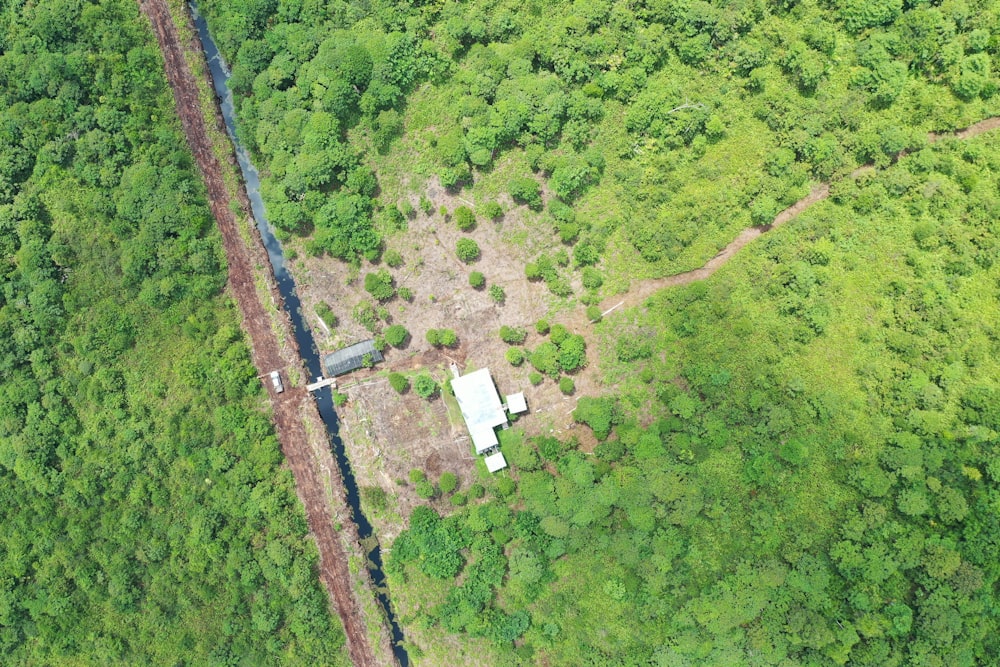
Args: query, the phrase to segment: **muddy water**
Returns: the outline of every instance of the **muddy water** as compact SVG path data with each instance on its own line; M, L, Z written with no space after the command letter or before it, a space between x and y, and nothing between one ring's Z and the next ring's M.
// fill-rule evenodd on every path
M297 342L307 369L313 378L322 375L321 359L311 332L305 322L293 278L286 266L281 246L267 220L260 192L260 177L246 149L239 140L235 131L235 112L232 94L227 85L229 72L209 32L207 24L192 2L191 9L193 18L209 67L228 133L231 138L251 203L253 214L271 263L284 306L291 320ZM332 449L340 468L348 502L362 542L373 535L372 526L361 510L357 484L342 442L338 434L339 422L333 405L330 387L314 393L320 413L327 427ZM402 667L408 667L408 656L402 645L403 634L393 613L387 591L380 553L376 547L369 555L371 577L378 592L378 599L388 618L393 640L393 652Z

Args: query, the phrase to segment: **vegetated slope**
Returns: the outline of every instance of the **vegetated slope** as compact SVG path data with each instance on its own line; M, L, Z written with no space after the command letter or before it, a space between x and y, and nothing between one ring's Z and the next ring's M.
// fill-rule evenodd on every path
M413 512L410 529L393 543L389 582L415 613L447 630L492 638L511 664L826 665L992 665L997 654L997 552L1000 534L994 508L1000 488L998 300L999 139L985 138L925 148L883 172L845 183L793 225L773 231L706 281L662 292L643 310L617 313L597 326L614 395L581 399L574 416L592 427L600 442L592 454L552 438L503 442L518 482L497 477L487 499L444 519L426 507Z
M313 236L308 249L352 258L327 243L367 217L374 188L364 172L336 161L362 149L382 188L376 227L386 234L403 234L402 204L433 178L472 201L482 220L499 211L551 228L550 247L525 269L556 295L594 304L635 279L667 275L702 265L748 226L765 223L816 185L870 162L882 169L907 150L903 164L835 183L830 197L706 281L653 298L645 313L617 313L601 326L603 366L617 396L581 399L576 415L601 441L592 455L553 438L503 444L514 475L490 480L491 498L444 518L421 508L391 550L389 581L429 665L467 636L488 637L510 664L989 664L994 654L997 529L991 520L996 493L995 337L997 172L994 138L927 148L927 132L963 128L997 112L997 3L842 2L608 2L334 3L310 7L209 4L213 27L228 46L244 131L269 173L268 203L289 213L284 229Z
M0 509L0 650L12 664L156 664L177 662L346 663L342 633L316 580L316 558L288 472L278 468L281 457L234 309L222 292L227 280L219 240L174 115L154 43L135 3L122 0L93 5L41 2L0 12L0 90L2 125L0 188L0 470L4 500Z

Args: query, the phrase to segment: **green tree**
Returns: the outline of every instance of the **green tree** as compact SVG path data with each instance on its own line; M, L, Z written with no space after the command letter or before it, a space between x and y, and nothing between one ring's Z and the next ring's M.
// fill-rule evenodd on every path
M412 386L415 393L422 398L429 400L435 397L439 392L439 385L427 373L420 373L413 379Z
M401 348L409 337L409 333L402 325L394 324L387 327L386 328L383 333L383 337L388 344L396 348Z
M476 222L474 212L468 207L464 206L460 206L455 209L454 216L456 224L461 231L466 232L471 231L475 226Z
M482 289L485 285L485 277L481 272L475 271L470 273L469 278L469 284L475 289Z
M406 392L410 387L410 382L405 376L399 373L393 372L388 375L388 380L390 385L397 393L402 394Z
M380 270L374 273L366 273L364 283L365 290L374 298L378 301L387 301L395 296L395 291L391 274L385 270Z
M454 491L458 486L458 478L453 472L443 472L439 479L438 486L442 494L448 494Z
M472 238L463 237L458 240L456 244L456 254L460 260L466 263L471 263L479 259L481 252L478 244Z

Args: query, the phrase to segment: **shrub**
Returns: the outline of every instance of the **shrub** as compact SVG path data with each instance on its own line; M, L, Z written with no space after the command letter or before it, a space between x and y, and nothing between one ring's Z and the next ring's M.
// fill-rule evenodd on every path
M544 378L544 376L536 371L530 372L528 377L529 381L533 386L537 386L541 384Z
M507 476L503 476L498 478L497 478L494 490L497 496L501 498L507 498L516 491L516 484L513 479Z
M503 215L503 208L498 202L492 201L484 204L481 209L482 214L489 219L497 219Z
M464 232L468 232L474 228L476 222L474 212L469 207L461 206L455 210L454 215L456 224L459 229Z
M410 482L415 484L426 480L426 475L421 469L415 468L409 471L409 478Z
M397 291L399 297L405 301L410 302L413 298L413 293L411 289L407 287L400 287Z
M533 209L540 209L542 205L541 190L540 186L535 180L525 177L513 179L510 183L508 190L514 200L519 203L526 204Z
M386 264L391 268L397 268L403 265L403 259L401 254L396 249L390 249L385 252L383 258Z
M425 336L427 342L431 345L435 347L440 346L440 330L436 329L428 329Z
M516 347L511 347L506 351L505 356L506 360L513 366L519 366L523 364L525 356L522 348Z
M348 395L335 391L333 391L332 395L332 399L335 406L338 407L345 405L348 400Z
M425 480L418 482L415 486L416 494L423 499L433 499L437 494L434 485Z
M360 486L359 492L362 499L367 506L376 511L382 511L388 508L389 500L389 496L380 486Z
M596 305L592 305L586 308L586 313L587 319L595 323L601 321L602 317L602 311L600 307Z
M364 288L368 292L377 300L381 302L389 300L395 295L395 291L391 274L384 269L374 273L366 273L364 281Z
M499 332L501 340L510 345L517 345L523 343L527 336L526 330L520 327L511 327L506 325L502 325Z
M485 286L485 276L480 272L476 271L469 274L469 285L476 289L480 289Z
M421 195L420 199L419 204L420 209L427 215L431 214L433 210L433 203L425 195Z
M525 265L525 274L526 278L530 281L536 281L541 280L543 276L540 268L537 263L529 263Z
M529 354L529 360L533 367L538 371L557 378L560 372L559 359L559 350L557 346L549 341L545 341Z
M495 284L490 286L488 293L492 300L499 304L503 304L505 302L506 296L505 290L500 286Z
M427 399L432 399L438 394L439 388L437 382L429 375L425 373L421 373L415 377L412 386L415 393L422 398Z
M412 204L409 200L403 200L398 206L401 213L407 218L412 218L415 214L415 210Z
M582 284L586 289L595 290L601 287L603 283L601 272L591 267L585 267L582 272Z
M563 376L559 382L559 388L562 393L567 395L571 395L575 390L575 384L572 378L567 376Z
M455 493L450 499L450 503L455 506L460 507L465 506L467 502L466 494L461 493Z
M410 334L402 325L394 324L386 328L383 334L385 342L396 348L400 348L404 343Z
M563 342L570 334L567 328L563 325L557 323L551 327L550 334L550 340L557 345L561 345Z
M479 499L484 497L485 493L485 489L482 485L478 483L473 483L469 488L467 493L468 497L475 499Z
M582 336L573 334L565 338L559 346L559 351L558 362L559 366L564 372L571 373L585 366L586 364L586 345L585 340Z
M369 331L374 333L378 327L378 318L375 307L372 303L366 301L357 303L352 311L352 318L359 324Z
M460 260L466 263L470 263L479 259L481 252L479 247L475 240L468 238L460 238L456 244L456 254Z
M453 347L457 345L458 341L457 335L452 329L442 329L438 331L439 337L439 344L445 347Z
M315 312L329 329L332 329L336 327L338 322L337 319L329 305L325 302L318 302L315 307Z
M536 332L542 335L547 335L550 330L550 326L547 320L541 319L536 322L535 326Z
M445 472L440 475L438 486L442 494L446 494L455 490L458 485L458 480L456 475L451 472Z
M408 390L410 386L409 380L403 375L399 373L394 372L389 374L388 379L390 385L397 393L402 394Z

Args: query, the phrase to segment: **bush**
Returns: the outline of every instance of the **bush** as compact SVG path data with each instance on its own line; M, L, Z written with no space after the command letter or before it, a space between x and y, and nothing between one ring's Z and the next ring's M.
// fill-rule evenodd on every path
M436 381L429 375L424 372L416 376L412 384L415 393L422 398L430 400L438 394L439 387Z
M396 324L388 326L384 331L383 336L386 343L396 348L400 348L405 342L409 335L409 332L401 325Z
M541 319L536 322L535 326L536 332L542 335L547 335L550 330L550 326L547 320Z
M585 288L591 290L595 290L601 287L603 283L601 272L591 267L585 267L582 272L582 283Z
M519 203L528 205L531 208L536 210L541 209L542 205L541 190L540 186L535 180L525 177L513 179L509 185L509 192L514 200Z
M436 329L428 329L425 337L427 342L431 345L435 347L440 346L440 331Z
M456 346L458 342L457 334L452 329L441 329L439 332L439 342L442 346L451 348Z
M433 204L430 199L425 196L426 195L421 195L419 203L419 208L423 211L425 215L430 215L433 210Z
M466 263L470 263L479 259L481 252L479 247L475 240L468 238L460 238L456 244L456 254L460 260Z
M522 348L516 347L511 347L506 351L505 356L506 360L513 366L519 366L523 364L525 357Z
M450 502L453 506L460 507L467 505L467 499L465 494L460 493L456 493L450 498Z
M505 302L506 296L505 290L500 286L495 284L490 286L488 293L492 300L501 305Z
M473 483L469 488L467 494L469 498L478 499L483 498L485 494L485 490L483 486L478 483Z
M513 479L505 475L497 478L495 487L494 488L496 495L501 498L507 498L516 491L516 484Z
M352 311L352 318L359 324L369 331L374 333L378 328L378 318L375 307L372 303L366 301L357 303Z
M374 273L366 273L364 281L364 289L371 294L373 298L380 302L389 300L395 295L395 291L391 274L384 269Z
M415 486L416 494L423 499L433 499L437 494L436 490L433 484L425 480L418 482Z
M586 308L586 313L587 319L595 323L601 321L602 317L602 311L600 307L596 305L592 305Z
M540 268L537 263L529 263L525 265L525 274L526 278L530 281L536 281L541 280L543 276Z
M537 386L541 384L544 378L544 376L536 371L530 372L528 377L529 381L533 386Z
M389 496L380 486L360 486L359 491L360 495L366 506L376 511L384 511L389 506Z
M492 201L484 204L481 209L481 213L487 218L495 220L503 215L503 207L497 202Z
M403 375L399 373L394 372L389 374L388 379L390 385L397 393L402 394L408 390L410 386L409 380Z
M329 305L325 302L320 302L315 305L315 312L329 329L332 329L336 327L338 322L337 319Z
M485 279L484 275L480 272L476 271L469 274L469 285L476 289L480 289L485 286Z
M407 218L412 218L415 214L415 210L412 204L409 200L403 200L398 206L401 213Z
M397 268L403 265L403 259L401 254L396 249L390 249L385 252L383 258L386 264L391 268Z
M464 232L468 232L474 228L476 223L474 212L469 208L465 206L460 206L455 210L454 215L456 224L459 229Z
M410 302L413 298L413 293L411 289L406 287L400 287L397 291L399 297L405 301Z
M576 334L567 336L558 347L559 351L558 362L559 366L564 372L571 373L578 370L586 365L586 346L585 339L581 336Z
M410 470L409 474L409 478L410 482L415 484L426 480L426 475L421 469L415 468Z
M561 345L570 334L567 328L563 325L557 323L551 327L550 334L550 340L556 345Z
M332 395L332 399L335 406L338 407L345 405L348 400L348 395L335 391L333 391Z
M458 485L458 480L456 475L451 472L445 472L440 475L438 486L442 494L446 494L455 490Z
M506 325L502 325L499 332L501 340L510 345L517 345L523 343L527 336L526 330L520 327L511 327Z
M575 384L572 378L567 376L563 376L559 382L559 388L562 393L567 395L571 395L575 390Z

